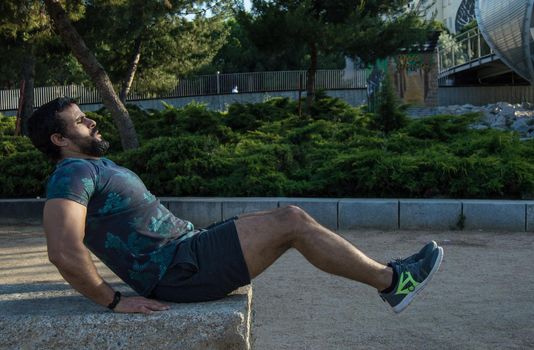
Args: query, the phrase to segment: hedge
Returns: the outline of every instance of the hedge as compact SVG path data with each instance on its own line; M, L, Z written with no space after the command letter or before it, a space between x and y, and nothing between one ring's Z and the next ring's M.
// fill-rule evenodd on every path
M191 104L183 108L166 107L163 111L143 110L133 106L128 107L141 143L138 149L122 152L117 131L105 110L87 114L96 120L102 133L112 144L109 158L136 171L154 194L168 196L292 196L315 197L492 198L526 199L534 196L534 141L521 141L516 133L490 129L476 130L468 127L480 118L475 114L456 116L444 115L411 120L394 130L384 130L380 125L380 118L362 108L354 108L341 101L320 94L309 113L299 116L297 103L283 97L256 104L233 104L224 112L209 111L204 105ZM34 149L27 138L14 136L14 117L0 117L0 197L27 197L44 196L44 185L54 166Z

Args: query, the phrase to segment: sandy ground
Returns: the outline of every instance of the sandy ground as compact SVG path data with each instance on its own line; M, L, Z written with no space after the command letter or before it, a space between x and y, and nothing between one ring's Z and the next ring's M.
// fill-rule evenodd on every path
M354 231L341 234L370 256L384 262L393 257L407 256L416 251L427 241L434 239L445 248L445 257L441 268L429 285L404 312L398 315L393 313L372 288L338 277L321 272L309 264L296 251L290 251L254 281L254 325L253 329L254 349L260 350L297 349L499 349L534 349L534 233L430 232L404 232ZM60 277L47 261L42 229L33 227L0 228L0 262L6 263L15 259L21 261L18 268L0 267L0 280L20 288L38 270L43 281L60 281ZM104 272L104 278L113 282L114 276ZM22 252L18 247L22 244L25 248ZM99 271L106 272L98 263Z
M371 288L342 278L328 275L311 266L296 251L290 251L254 281L254 344L256 350L288 349L534 349L534 235L526 233L436 232L367 232L341 233L374 259L385 262L394 257L409 255L432 238L445 248L445 256L441 269L427 287L402 314L395 315Z

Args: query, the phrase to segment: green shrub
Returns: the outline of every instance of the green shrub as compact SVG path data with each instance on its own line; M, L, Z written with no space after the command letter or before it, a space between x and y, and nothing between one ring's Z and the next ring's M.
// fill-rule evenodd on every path
M378 107L375 115L374 124L375 127L386 134L388 134L405 126L409 122L405 113L400 107L400 104L393 87L390 76L387 74L380 88L378 95Z
M22 152L31 151L35 149L31 143L30 139L26 137L4 136L0 136L0 154L1 158L10 156L18 152Z
M254 104L250 103L244 104L236 103L229 106L228 111L225 117L225 124L234 131L243 132L257 129L264 123L278 121L288 118L297 113L297 107L295 102L291 101L287 98L274 98L261 103Z
M0 114L0 136L9 135L14 135L16 126L16 117L4 116Z
M53 166L39 151L35 150L12 153L6 157L2 156L0 163L0 196L5 197L28 197L45 196L45 183L52 170Z
M480 119L480 114L472 113L458 116L448 115L441 115L413 120L406 126L405 130L407 134L415 138L436 140L446 142L461 134L469 132L469 125Z
M260 194L264 196L281 196L294 190L299 187L298 181L292 181L286 177L285 171L293 164L290 146L282 144L271 144L252 139L244 139L239 143L222 148L217 156L218 161L214 169L214 177L209 182L209 193L225 196L251 196Z
M170 196L286 196L480 198L534 198L534 140L521 141L516 133L496 130L473 130L468 127L481 117L475 114L460 116L439 116L409 121L403 128L388 130L377 128L371 114L340 101L319 94L309 114L301 118L296 113L296 102L284 98L274 99L258 104L234 104L224 113L209 111L205 106L193 103L182 108L166 107L163 111L142 110L134 106L128 106L142 146L124 153L121 149L119 137L109 113L102 110L88 115L95 120L104 137L112 143L110 158L136 172L154 194ZM0 116L0 195L4 197L43 196L45 182L53 167L31 144L28 138L13 136L15 118Z
M110 157L115 161L137 173L153 193L159 195L181 195L202 194L206 192L200 179L211 176L211 169L213 161L212 154L219 144L216 138L205 136L194 136L189 135L178 137L160 137L148 141L138 149L126 151ZM195 182L191 184L185 183L183 179L191 179Z

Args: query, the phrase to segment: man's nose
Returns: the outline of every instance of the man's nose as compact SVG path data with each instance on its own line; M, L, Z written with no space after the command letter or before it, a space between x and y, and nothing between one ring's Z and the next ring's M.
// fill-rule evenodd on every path
M89 128L93 128L96 127L96 123L95 121L91 119L86 117L86 124L87 124Z

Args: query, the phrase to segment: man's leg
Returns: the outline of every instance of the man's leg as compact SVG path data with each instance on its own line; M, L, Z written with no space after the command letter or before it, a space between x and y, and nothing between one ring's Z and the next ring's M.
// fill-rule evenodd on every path
M353 245L338 235L320 225L310 216L298 207L291 206L270 211L248 214L239 217L235 222L244 257L248 268L251 279L257 276L273 263L286 251L290 248L295 248L310 262L323 271L344 277L370 285L381 291L391 286L393 274L392 269L369 258Z

